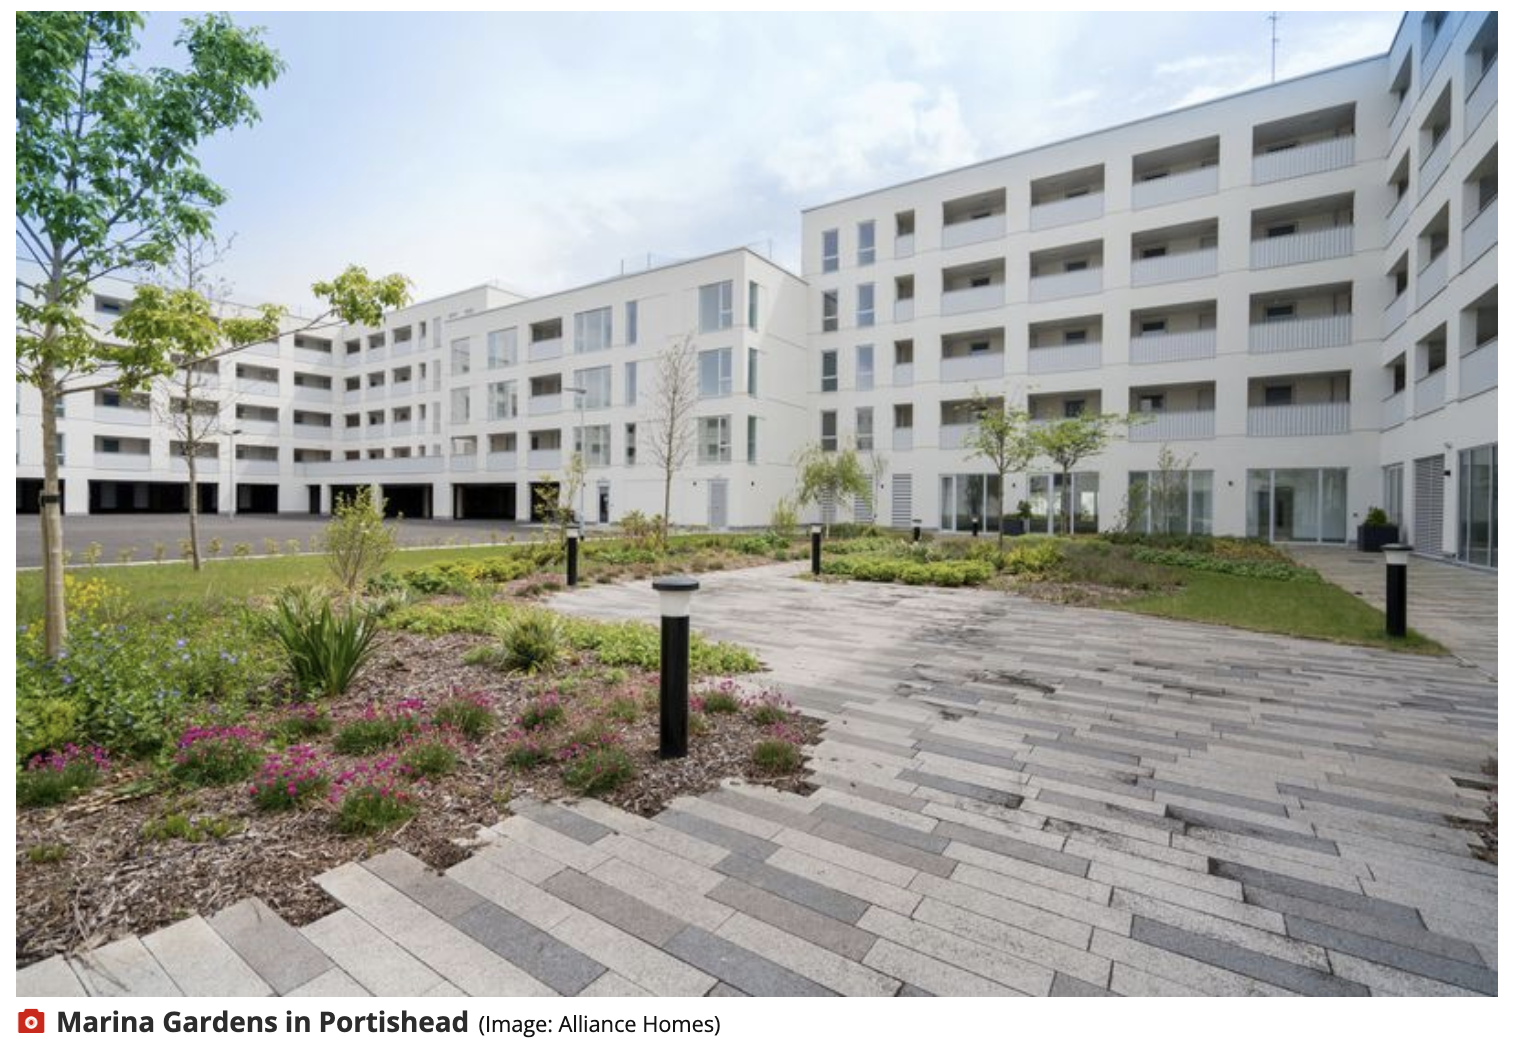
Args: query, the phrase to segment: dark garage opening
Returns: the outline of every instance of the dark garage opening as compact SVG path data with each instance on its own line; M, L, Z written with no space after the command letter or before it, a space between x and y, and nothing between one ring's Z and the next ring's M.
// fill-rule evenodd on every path
M40 498L43 488L43 479L36 479L18 478L17 483L17 514L35 515L40 514ZM58 486L60 498L66 494L66 480L59 480ZM60 501L60 510L64 502Z
M238 514L278 514L278 486L274 484L254 484L238 483L237 488L237 505L236 510Z
M89 510L90 514L143 513L175 514L188 512L188 483L100 481L89 481ZM199 511L204 514L215 514L219 509L219 486L212 484L199 484Z
M515 520L517 497L517 486L513 484L461 484L454 487L454 514L456 519L486 519Z
M364 487L358 485L342 484L332 484L331 489L331 509L333 514L340 503L353 501Z
M385 513L387 517L403 516L412 519L432 519L432 487L428 484L398 484L382 486L382 495L387 501Z

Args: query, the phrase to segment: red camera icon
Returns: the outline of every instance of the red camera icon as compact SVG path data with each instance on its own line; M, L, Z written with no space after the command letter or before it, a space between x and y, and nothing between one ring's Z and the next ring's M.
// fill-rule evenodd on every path
M23 1033L41 1033L45 1031L45 1016L43 1011L33 1008L20 1010L18 1016L18 1032Z

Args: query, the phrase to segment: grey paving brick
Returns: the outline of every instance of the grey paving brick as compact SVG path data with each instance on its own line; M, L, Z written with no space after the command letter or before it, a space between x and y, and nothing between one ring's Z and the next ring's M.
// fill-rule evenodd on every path
M209 924L276 993L281 995L331 968L331 959L260 901L249 899L225 909L208 920Z
M919 812L924 810L927 800L912 795L913 786L906 782L897 782L897 788L884 787L872 783L853 780L826 773L814 773L810 779L818 787L868 800L902 810Z
M1215 804L1245 809L1280 817L1287 816L1288 808L1282 804L1224 791L1171 780L1158 775L1149 780L1151 787L1156 796L1169 795L1204 800Z
M605 972L605 967L566 945L557 938L491 903L486 902L470 909L451 921L461 931L561 995L575 995Z
M904 982L899 994L903 996L1012 996L1025 994L1007 986L892 940L880 939L866 957L866 965Z
M892 996L900 988L897 980L862 965L857 959L788 932L772 923L739 912L720 927L719 935L843 996ZM869 946L877 939L867 934Z
M1210 874L1276 893L1309 900L1338 909L1359 912L1376 920L1395 922L1421 929L1424 924L1418 912L1412 907L1370 897L1357 890L1350 890L1322 885L1303 879L1236 862L1215 859L1210 861Z
M1090 950L1114 960L1110 988L1120 994L1196 994L1226 996L1277 996L1295 994L1288 989L1128 937L1095 930ZM1184 989L1181 993L1162 986L1162 981L1182 985ZM1139 987L1148 978L1156 978L1148 987Z
M370 994L355 980L341 969L331 969L287 993L287 997L365 997Z
M1133 939L1305 995L1368 995L1365 986L1339 978L1321 971L1240 947L1226 941L1185 930L1141 916L1133 919L1131 935Z
M997 806L1013 809L1021 806L1022 796L998 789L962 781L951 777L907 769L898 775L900 779L950 794L961 795Z
M129 996L181 996L181 991L137 937L127 937L98 948L84 955L69 960L69 966L90 996L124 997Z
M661 946L687 924L668 913L614 887L570 869L566 869L542 883L544 890L581 910L591 913L606 922L650 943Z
M1099 985L1092 984L1061 972L1055 972L1052 985L1049 995L1056 997L1093 997L1112 996L1114 993Z
M544 929L549 929L574 911L573 906L482 856L475 856L449 868L445 875L489 901Z
M719 871L780 896L844 923L855 924L868 906L867 902L807 878L763 862L754 861L739 854L733 854L716 866Z
M656 816L656 820L676 830L692 835L730 851L758 860L764 860L779 848L770 840L676 809L666 809Z
M444 983L443 977L349 909L343 908L301 928L300 932L330 957L334 965L355 979L366 991L375 996L423 995L431 988Z
M1088 859L1066 854L1055 848L1023 842L1016 838L951 821L941 821L935 830L943 839L943 851L947 840L959 841L978 848L1049 868L1074 876L1087 875Z
M739 990L730 985L723 982L718 982L705 994L709 997L729 997L738 998L749 997L747 993Z
M671 954L747 994L762 997L835 995L832 991L728 940L694 927L688 927L672 938L666 947Z
M935 997L935 993L926 990L917 986L909 984L902 984L897 993L897 997Z
M484 903L484 898L462 884L430 868L418 859L402 850L393 849L361 862L362 867L443 919L452 922L474 908Z
M595 997L618 998L647 996L651 994L617 973L608 970L580 993L578 997Z
M879 863L885 863L903 868L927 871L940 875L949 875L955 864L954 860L930 851L924 850L830 820L817 820L810 830L812 835L873 857Z
M584 911L576 912L552 928L554 936L650 994L660 997L682 997L703 996L715 982L714 978L648 943Z
M839 955L859 961L864 956L875 940L874 936L858 929L850 923L839 920L738 879L730 878L709 893L709 897L796 937L809 941Z
M560 803L522 803L513 807L516 813L587 845L592 845L607 836L613 834L613 830L576 812Z
M870 903L906 914L911 912L920 899L919 895L901 886L875 878L851 866L838 863L812 851L785 847L772 856L767 863L774 867L809 879ZM795 833L794 840L809 840L832 855L865 856L827 842ZM917 874L912 869L904 869L909 875L906 884ZM862 863L877 864L870 861Z
M1087 980L1103 982L1108 978L1109 960L1091 954L1082 946L1073 946L985 916L980 913L927 896L912 914L912 920L987 946L995 952L1015 957L1051 970L1066 972Z
M1482 964L1480 955L1475 963L1459 961L1406 946L1294 915L1286 915L1285 919L1289 935L1330 949L1353 955L1412 973L1488 995L1497 995L1497 973Z
M1051 969L946 929L877 908L871 908L859 923L861 927L913 951L917 951L1025 994L1044 995L1049 991L1052 978ZM870 956L869 965L877 965Z
M815 810L815 816L824 821L829 821L916 849L938 854L946 847L946 840L930 832L830 803L820 803Z
M1467 997L1483 994L1442 981L1418 975L1342 952L1328 950L1327 954L1332 967L1338 975L1365 985L1377 996L1398 996L1421 997L1450 996Z
M82 997L87 995L85 988L63 957L53 956L47 959L17 970L16 999L20 1001L52 997Z
M273 989L201 918L196 916L171 925L142 938L142 942L185 996L264 997L273 994Z
M1280 830L1237 818L1228 817L1191 808L1168 805L1168 816L1186 823L1186 834L1194 834L1196 830L1215 830L1262 839L1292 847L1330 854L1338 854L1339 850L1334 842L1311 835Z
M689 924L713 931L732 913L730 908L657 873L617 859L612 859L596 868L591 877Z
M1012 753L1004 749L993 751L980 747L971 747L927 736L918 740L915 744L919 750L948 756L965 762L976 763L1013 771L1020 771L1024 769L1024 763Z

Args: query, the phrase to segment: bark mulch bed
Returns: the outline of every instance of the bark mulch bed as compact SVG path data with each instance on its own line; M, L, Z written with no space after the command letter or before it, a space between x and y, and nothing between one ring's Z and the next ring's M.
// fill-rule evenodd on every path
M463 655L484 640L463 634L434 637L385 633L379 653L351 692L329 708L336 724L355 719L371 704L385 705L410 696L435 700L456 691L486 694L499 717L494 732L463 749L454 774L417 784L419 815L398 828L376 836L348 837L335 831L332 808L323 802L305 810L269 814L254 806L247 783L189 790L145 765L117 766L102 785L62 806L17 812L17 963L24 966L55 954L87 950L128 934L145 934L197 912L207 916L248 896L257 896L293 925L303 925L339 907L313 881L323 871L399 846L439 870L465 859L478 844L476 833L508 816L507 804L516 797L545 799L572 796L556 764L514 770L503 760L518 711L545 684L463 663ZM564 706L614 695L637 697L636 721L614 723L638 771L634 779L599 799L643 816L655 814L677 795L702 793L733 776L806 793L806 769L774 776L752 763L753 747L772 732L743 713L703 716L707 730L691 734L687 759L659 760L656 674L634 670L607 673L584 659L566 667L586 683ZM200 840L144 838L143 827L176 815L199 828ZM819 740L819 721L793 715L789 729L806 746ZM337 766L360 760L334 756ZM330 736L309 742L327 748ZM259 721L279 718L274 708Z

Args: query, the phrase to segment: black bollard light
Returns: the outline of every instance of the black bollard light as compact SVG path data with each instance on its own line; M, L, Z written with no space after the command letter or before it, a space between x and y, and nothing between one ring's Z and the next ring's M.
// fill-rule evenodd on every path
M577 525L569 529L567 533L567 552L566 583L568 587L576 587L578 580L578 561L580 537L581 531Z
M821 549L822 525L816 524L811 526L811 567L813 575L818 576L821 572Z
M913 543L918 544L921 539L922 528L919 520L914 520L912 530L912 539Z
M980 518L974 515L971 519L971 534L973 538L977 538L980 533Z
M686 757L688 749L690 616L691 595L700 588L697 580L686 576L669 576L654 580L653 587L659 594L661 621L660 682L659 757L665 759Z
M1400 544L1387 544L1382 546L1386 561L1386 631L1389 636L1402 637L1406 635L1407 627L1407 569L1412 546Z

